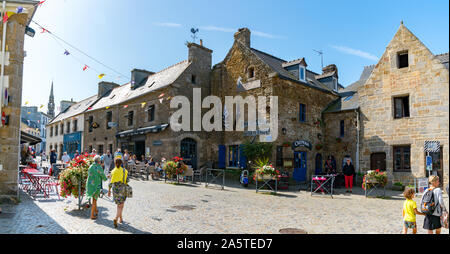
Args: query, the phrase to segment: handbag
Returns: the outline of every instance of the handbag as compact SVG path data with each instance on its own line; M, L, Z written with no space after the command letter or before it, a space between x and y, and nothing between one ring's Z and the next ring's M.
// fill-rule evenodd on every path
M124 189L124 193L125 197L130 198L134 197L133 196L133 192L132 187L128 185L125 181L125 170L124 168L123 175L123 179Z

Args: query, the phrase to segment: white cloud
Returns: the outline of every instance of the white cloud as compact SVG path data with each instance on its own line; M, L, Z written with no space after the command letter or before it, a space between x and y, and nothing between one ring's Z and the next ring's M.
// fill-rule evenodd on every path
M177 23L172 23L166 22L160 23L162 22L156 22L152 24L156 25L154 26L169 27L182 27L182 25Z
M380 60L378 58L378 57L370 53L362 51L357 49L353 49L348 47L342 46L337 46L333 45L330 47L332 47L337 50L347 54L353 55L371 60L376 61Z

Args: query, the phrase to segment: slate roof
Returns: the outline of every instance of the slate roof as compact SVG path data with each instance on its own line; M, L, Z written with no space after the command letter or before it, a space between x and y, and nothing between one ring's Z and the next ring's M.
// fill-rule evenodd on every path
M82 113L92 105L98 99L96 94L86 99L74 104L68 108L64 111L58 114L49 124L52 124L66 119L80 114Z
M112 106L117 105L136 98L159 89L170 85L175 82L182 73L189 67L191 63L186 60L181 62L167 68L157 73L150 75L146 80L145 84L133 90L131 88L131 82L114 89L109 93L104 96L95 103L87 112L88 112Z
M446 66L447 69L449 69L449 53L446 53L437 55L436 56L441 62L442 63Z
M253 48L251 48L251 51L272 69L279 74L281 78L285 78L292 81L304 84L311 87L324 91L334 93L327 86L318 81L315 77L317 74L308 70L306 72L307 83L302 82L294 75L290 72L283 68L283 65L289 62L266 53Z

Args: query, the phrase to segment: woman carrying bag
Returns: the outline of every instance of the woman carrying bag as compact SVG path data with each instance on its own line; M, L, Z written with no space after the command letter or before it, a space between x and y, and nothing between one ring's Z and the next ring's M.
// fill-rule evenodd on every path
M114 227L117 228L117 222L119 218L121 223L123 223L123 219L122 214L125 202L127 197L131 197L132 191L131 193L131 188L128 184L129 181L128 176L128 171L122 167L122 158L115 158L115 167L111 173L111 180L109 185L108 196L109 198L111 194L111 188L113 189L113 193L114 201L117 206L117 212L116 216L114 220Z

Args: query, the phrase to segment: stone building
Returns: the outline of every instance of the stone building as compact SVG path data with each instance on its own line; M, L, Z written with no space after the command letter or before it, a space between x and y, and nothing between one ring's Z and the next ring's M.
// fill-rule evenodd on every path
M209 95L210 76L212 60L212 51L204 47L201 41L200 45L193 43L188 43L188 59L156 73L144 70L135 69L131 72L132 80L127 84L120 86L116 84L103 82L99 83L98 96L102 97L91 108L85 112L84 148L90 151L95 148L99 154L109 150L113 152L118 148L125 149L139 157L152 155L157 161L163 157L170 159L174 156L183 156L187 162L196 167L207 160L207 152L206 148L207 134L203 132L184 131L176 132L169 128L170 117L176 110L170 108L170 98L177 96L187 96L191 106L193 101L193 88L200 88L203 95Z
M65 151L72 159L77 149L81 154L83 146L84 119L84 113L89 107L93 105L98 98L95 95L81 101L70 106L60 113L52 120L51 120L47 126L47 134L46 154L50 154L50 151L54 149L58 155L60 159Z
M337 90L343 87L338 84L337 68L334 64L324 68L322 74L318 74L308 69L305 58L291 61L287 61L258 50L251 47L251 31L244 27L235 34L235 40L225 59L213 67L211 84L212 88L212 94L220 97L225 103L225 96L241 96L245 98L252 96L256 97L261 96L278 96L278 131L271 130L264 141L273 144L272 156L271 160L277 168L287 170L296 181L306 182L316 170L316 158L320 158L319 167L323 164L322 159L323 150L319 145L324 143L324 130L320 122L323 110L339 97ZM212 154L211 160L218 162L217 167L246 167L246 159L242 151L244 142L256 140L262 133L245 131L241 132L219 132L213 137L214 142L210 142ZM263 107L268 115L272 109L272 105L267 104ZM229 108L228 111L232 110L237 113L237 109ZM246 127L251 123L245 122Z
M46 130L46 126L49 122L50 121L50 117L46 114L42 112L38 111L38 107L34 106L30 107L25 106L21 108L21 118L25 120L25 122L31 121L35 125L36 125L39 130L40 136L39 136L42 140L42 142L36 145L36 152L39 153L46 151L46 138L47 134Z
M22 94L22 84L24 53L24 49L25 31L31 20L36 10L33 6L40 2L36 1L19 0L21 1L8 0L2 2L6 4L5 11L16 13L10 16L7 22L2 22L0 33L0 38L5 50L5 63L0 63L4 69L1 86L0 109L2 120L0 124L0 199L7 197L18 197L18 173L19 159L20 133ZM17 14L16 11L19 6L27 8L24 12ZM3 98L6 90L8 97ZM2 40L5 36L6 40Z
M448 54L435 55L409 30L402 23L366 82L358 88L361 126L360 165L363 170L374 168L378 165L386 169L392 182L412 183L414 178L427 176L425 168L425 157L424 146L426 141L440 141L440 153L432 154L433 160L433 167L444 182L448 185L449 149L449 85Z

